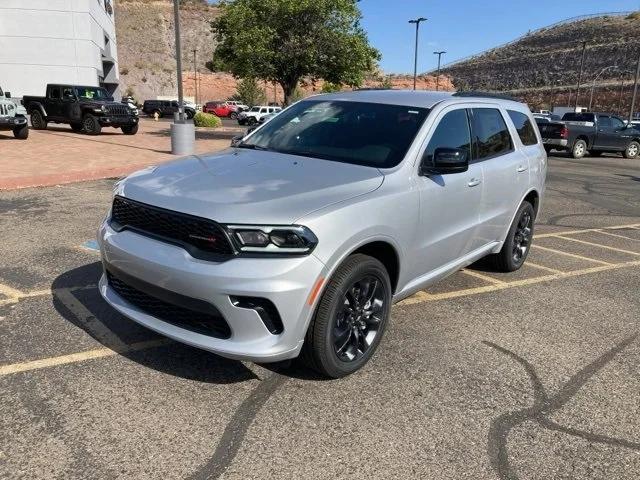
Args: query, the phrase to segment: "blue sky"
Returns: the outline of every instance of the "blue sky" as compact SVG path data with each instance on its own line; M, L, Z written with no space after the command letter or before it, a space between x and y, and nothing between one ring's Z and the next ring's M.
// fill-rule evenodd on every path
M640 0L361 0L360 5L363 15L363 25L368 34L370 43L382 53L381 68L388 73L409 73L413 71L413 53L415 33L415 26L407 23L410 18L425 17L429 20L420 25L418 71L423 72L436 68L437 58L432 52L436 50L444 50L443 63L459 59L509 41L532 30L575 16L595 13L640 10Z

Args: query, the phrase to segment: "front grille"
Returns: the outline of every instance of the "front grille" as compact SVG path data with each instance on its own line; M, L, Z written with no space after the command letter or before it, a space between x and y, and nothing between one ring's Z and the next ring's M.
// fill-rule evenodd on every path
M218 260L222 256L234 255L234 250L226 234L220 225L213 221L206 219L147 205L142 203L116 196L113 202L111 222L115 230L131 229L140 233L150 235L181 246L187 250L194 258Z
M117 116L129 116L130 114L129 109L126 105L122 104L123 105L106 105L106 112L108 115Z
M177 294L146 283L110 269L106 271L109 286L121 297L129 303L146 313L163 321L184 329L205 335L223 339L229 338L231 334L229 326L218 310L212 305L206 302ZM189 309L182 305L189 305Z

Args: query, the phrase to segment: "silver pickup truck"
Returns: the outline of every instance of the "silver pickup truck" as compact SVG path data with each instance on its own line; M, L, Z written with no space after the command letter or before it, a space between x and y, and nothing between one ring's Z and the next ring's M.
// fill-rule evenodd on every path
M28 138L29 131L27 118L25 109L11 100L11 94L8 92L4 93L0 87L0 131L13 131L15 138L23 140Z

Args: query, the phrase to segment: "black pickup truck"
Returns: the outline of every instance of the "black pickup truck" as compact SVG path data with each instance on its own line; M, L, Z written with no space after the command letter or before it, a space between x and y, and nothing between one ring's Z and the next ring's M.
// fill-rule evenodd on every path
M137 109L131 108L126 104L115 102L105 89L100 87L48 84L45 97L29 96L24 96L22 102L27 111L31 116L32 127L37 130L46 129L49 122L56 123L69 124L74 131L95 135L100 134L102 127L120 128L125 135L133 135L137 133L139 119Z
M537 121L546 151L559 150L569 151L574 158L582 158L588 153L592 156L598 156L603 153L622 153L625 158L633 159L640 157L640 127L632 124L628 125L620 118L614 115L603 113L565 113L561 121Z

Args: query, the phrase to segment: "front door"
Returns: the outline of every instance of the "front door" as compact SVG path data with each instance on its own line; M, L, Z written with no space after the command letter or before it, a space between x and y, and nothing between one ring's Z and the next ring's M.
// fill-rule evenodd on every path
M612 116L607 118L607 127L601 134L601 126L599 121L599 126L598 137L602 146L616 150L624 150L632 139L632 136L625 134L625 124L620 118Z
M483 181L481 165L471 163L467 172L452 174L424 176L417 177L420 197L420 223L416 243L417 258L413 264L416 269L414 275L418 277L450 263L481 246L477 233ZM467 109L453 107L442 111L436 120L433 132L428 138L422 158L432 159L436 149L441 147L465 149L471 159L471 139Z

